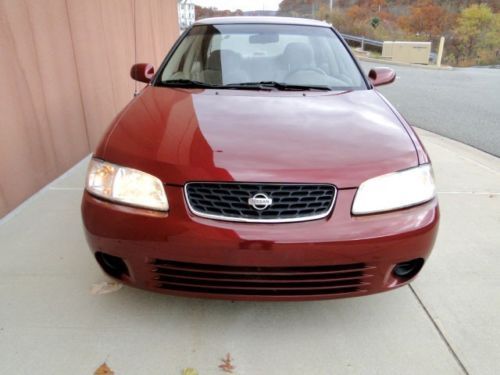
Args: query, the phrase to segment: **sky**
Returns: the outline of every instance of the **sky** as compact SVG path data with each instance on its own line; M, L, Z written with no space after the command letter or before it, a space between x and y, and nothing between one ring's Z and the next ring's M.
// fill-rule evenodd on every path
M240 9L244 11L255 10L277 10L281 0L194 0L194 4L206 7L215 7L221 10L229 10L233 11L237 9Z

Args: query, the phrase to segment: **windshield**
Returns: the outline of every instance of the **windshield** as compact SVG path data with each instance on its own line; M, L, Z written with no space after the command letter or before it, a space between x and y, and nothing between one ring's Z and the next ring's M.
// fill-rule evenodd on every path
M296 89L302 86L336 90L366 89L365 82L357 66L343 44L332 30L326 27L268 24L227 24L223 25L202 25L193 27L183 39L169 59L157 81L157 85L179 85L187 83L219 87L270 83L279 88L284 88L292 86Z

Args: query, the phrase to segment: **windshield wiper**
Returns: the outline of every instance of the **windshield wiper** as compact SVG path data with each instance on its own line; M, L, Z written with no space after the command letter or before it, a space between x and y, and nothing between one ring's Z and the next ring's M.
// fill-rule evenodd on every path
M170 79L172 80L160 81L159 86L172 87L197 88L224 89L235 89L258 90L266 90L275 89L285 91L296 91L315 90L329 91L333 90L329 86L311 85L299 85L282 83L274 81L247 82L239 83L234 83L222 85L217 85L195 80L183 79Z
M284 91L288 90L293 91L318 90L327 91L333 90L329 86L315 85L302 85L282 83L274 81L261 81L259 82L247 82L231 84L224 85L224 87L245 88L249 88L264 89L273 88Z
M254 90L270 90L272 87L266 87L258 85L244 85L236 84L218 85L200 81L185 79L170 79L172 80L161 81L158 86L171 87L196 88L221 89L228 89L235 90L239 89Z
M219 85L215 85L204 82L194 80L184 79L170 79L172 80L161 81L159 84L160 86L171 87L198 88L210 88L214 89L221 88L223 87Z

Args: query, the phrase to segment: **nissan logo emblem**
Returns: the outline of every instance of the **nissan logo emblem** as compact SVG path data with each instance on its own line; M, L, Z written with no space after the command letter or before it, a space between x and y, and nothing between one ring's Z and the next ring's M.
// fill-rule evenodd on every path
M257 194L256 194L252 197L248 199L248 204L255 209L260 211L265 209L272 205L273 200L263 193L259 193Z

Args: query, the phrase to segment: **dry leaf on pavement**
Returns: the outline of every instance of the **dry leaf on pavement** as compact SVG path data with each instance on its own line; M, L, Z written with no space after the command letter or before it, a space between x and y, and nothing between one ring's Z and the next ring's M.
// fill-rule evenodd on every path
M230 353L227 353L225 358L221 359L222 363L222 364L219 365L219 368L223 371L227 373L233 373L233 371L235 368L232 364L232 359L230 355Z
M98 283L93 285L90 292L94 295L101 295L115 292L122 288L123 284L120 283L115 281L106 281L108 282L104 282Z
M198 371L196 369L190 368L185 368L184 370L183 368L182 375L199 375Z
M103 363L102 365L98 367L94 373L94 375L114 375L114 372L108 367L106 363Z

